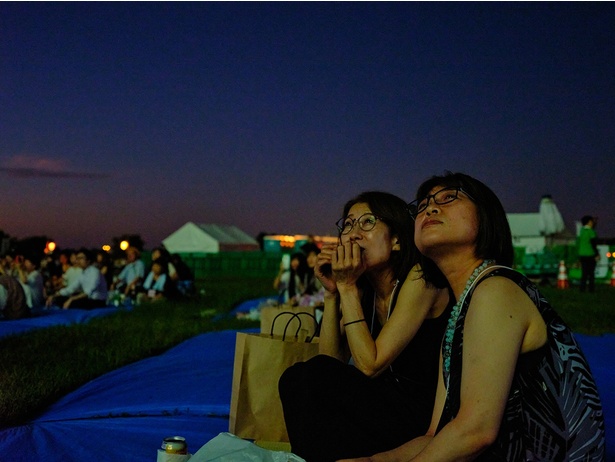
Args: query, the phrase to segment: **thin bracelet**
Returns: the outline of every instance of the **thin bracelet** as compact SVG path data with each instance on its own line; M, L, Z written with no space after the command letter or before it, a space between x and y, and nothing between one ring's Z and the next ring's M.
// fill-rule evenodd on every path
M344 328L345 327L349 325L366 321L364 317L363 319L361 319L353 321L346 323L343 324Z

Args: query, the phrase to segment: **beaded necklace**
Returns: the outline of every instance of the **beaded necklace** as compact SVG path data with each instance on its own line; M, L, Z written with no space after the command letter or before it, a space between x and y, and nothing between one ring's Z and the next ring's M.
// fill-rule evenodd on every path
M444 338L443 350L444 368L444 373L447 383L447 390L450 374L450 367L452 348L453 339L458 318L463 304L467 295L477 280L487 268L490 265L495 263L495 260L485 260L480 266L475 269L468 280L464 289L458 301L453 307L447 326Z

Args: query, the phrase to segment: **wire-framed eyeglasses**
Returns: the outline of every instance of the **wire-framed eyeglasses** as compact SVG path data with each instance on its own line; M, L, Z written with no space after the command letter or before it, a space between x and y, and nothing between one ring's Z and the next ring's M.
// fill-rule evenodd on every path
M413 201L408 204L408 210L412 218L414 219L427 208L431 199L433 199L434 203L438 205L442 205L450 203L458 199L459 192L463 193L470 199L475 202L475 201L462 187L446 187L430 195L428 195L422 199Z
M341 236L342 235L349 234L357 223L359 227L362 231L371 231L376 225L378 220L382 219L371 213L366 213L355 219L353 219L348 217L344 218L340 218L336 223L338 229Z

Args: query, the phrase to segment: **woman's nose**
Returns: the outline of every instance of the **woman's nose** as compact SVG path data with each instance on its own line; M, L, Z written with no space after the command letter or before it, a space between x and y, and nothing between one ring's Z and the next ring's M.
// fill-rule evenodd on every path
M358 222L355 222L351 230L347 235L349 240L352 241L361 238L361 229Z
M436 214L439 213L439 206L434 202L436 201L432 201L428 206L426 209L426 214L429 215L436 213Z

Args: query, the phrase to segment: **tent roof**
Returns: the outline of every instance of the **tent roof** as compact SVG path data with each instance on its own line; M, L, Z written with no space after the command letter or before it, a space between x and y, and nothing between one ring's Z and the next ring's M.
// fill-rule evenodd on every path
M260 250L260 246L256 240L235 226L230 225L208 224L202 224L198 225L191 222L188 222L162 241L166 248L172 253L217 253L221 251L247 251Z
M207 224L197 224L196 226L209 235L221 244L252 244L259 245L258 241L233 225Z
M540 227L540 213L508 213L507 217L511 230L512 237L518 237L541 236Z
M545 236L541 229L541 222L540 213L508 213L507 217L511 230L512 238L543 237ZM564 230L554 235L559 240L564 243L575 239L575 235L566 228Z

